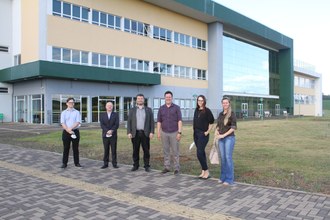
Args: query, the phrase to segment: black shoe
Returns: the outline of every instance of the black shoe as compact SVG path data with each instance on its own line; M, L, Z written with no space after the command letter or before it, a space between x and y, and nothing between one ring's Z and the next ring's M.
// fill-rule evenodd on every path
M134 165L131 170L131 171L135 171L138 170L138 167L134 167Z
M116 165L113 165L113 168L117 168L116 169L120 167Z
M146 167L145 170L146 172L150 172L150 167Z
M67 167L67 165L66 164L62 164L61 168L63 168L63 169Z
M74 165L77 167L83 167L78 163Z
M108 168L108 165L104 165L100 168L103 169Z
M176 169L174 172L174 175L178 175L179 173L178 169L177 171Z
M171 171L166 168L165 168L160 172L163 174L168 173L166 172L170 172Z

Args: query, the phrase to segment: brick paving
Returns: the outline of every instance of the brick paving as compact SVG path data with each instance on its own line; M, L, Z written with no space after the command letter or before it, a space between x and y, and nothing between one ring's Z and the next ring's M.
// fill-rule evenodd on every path
M84 158L80 158L83 168L77 168L72 165L72 157L67 169L60 169L62 154L25 148L0 143L0 219L153 219L275 219L330 219L330 196L324 195L237 183L230 187L225 187L217 183L217 179L199 180L195 176L185 175L162 174L154 169L149 174L142 169L135 172L130 171L131 166L121 164L119 169L100 169L101 162Z

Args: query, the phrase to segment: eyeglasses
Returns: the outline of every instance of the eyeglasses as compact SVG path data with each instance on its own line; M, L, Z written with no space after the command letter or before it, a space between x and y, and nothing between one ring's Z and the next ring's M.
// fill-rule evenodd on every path
M70 101L67 103L74 104L74 102Z

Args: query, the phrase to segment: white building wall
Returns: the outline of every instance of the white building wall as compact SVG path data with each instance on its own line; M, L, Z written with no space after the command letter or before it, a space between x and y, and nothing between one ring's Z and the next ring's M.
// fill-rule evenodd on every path
M13 43L13 16L14 18L12 7L13 9L13 4L18 0L0 0L0 27L1 31L0 38L0 46L8 47L8 52L0 52L0 69L4 69L13 65L13 50L14 52ZM0 82L0 88L8 88L8 93L0 93L0 113L4 113L4 122L12 122L12 107L13 105L12 100L13 88L11 84L3 83Z
M21 54L21 12L21 0L12 0L12 25L13 23L12 30L12 59L13 59L14 56L17 55ZM12 60L12 66L13 64L14 66L14 60Z
M0 69L6 68L11 66L12 62L12 23L13 25L12 16L12 9L11 11L12 5L12 1L10 0L1 0L0 3L0 27L1 31L0 38L0 46L8 47L10 51L6 52L0 52Z
M323 116L323 103L322 86L322 75L320 75L315 81L315 100L316 98L315 105L315 116Z

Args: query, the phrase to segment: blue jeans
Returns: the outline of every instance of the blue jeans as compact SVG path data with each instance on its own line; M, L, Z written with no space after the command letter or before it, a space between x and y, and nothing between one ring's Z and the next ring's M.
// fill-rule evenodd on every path
M235 136L228 136L224 138L219 140L219 146L221 158L221 162L220 179L222 182L226 182L230 184L234 184L234 165L232 157L235 143Z

